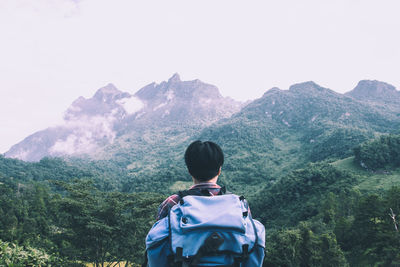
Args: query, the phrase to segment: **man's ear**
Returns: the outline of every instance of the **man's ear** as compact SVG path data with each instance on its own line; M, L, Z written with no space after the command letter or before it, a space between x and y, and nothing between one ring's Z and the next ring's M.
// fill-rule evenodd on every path
M219 168L218 177L221 173L222 167Z

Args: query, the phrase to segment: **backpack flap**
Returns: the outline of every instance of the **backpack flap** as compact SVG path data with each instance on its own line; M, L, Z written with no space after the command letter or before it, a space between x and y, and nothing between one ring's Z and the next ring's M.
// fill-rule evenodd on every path
M170 239L172 252L176 254L176 248L182 248L182 257L191 257L196 255L200 248L213 233L218 233L225 241L219 246L218 251L227 252L238 255L242 253L242 245L247 244L251 249L256 241L256 237L253 224L247 214L247 209L237 195L229 194L227 195L220 195L211 197L197 196L188 196L184 197L183 202L177 205L172 208L169 215L170 231Z
M169 227L167 218L163 218L155 223L148 233L146 239L146 249L149 249L156 246L161 242L167 238L168 238L169 234Z
M184 203L176 206L180 211L181 219L179 222L179 226L183 233L189 232L195 229L197 230L222 228L226 230L231 230L236 232L245 233L245 228L243 216L243 211L241 202L237 196L233 195L222 195L211 197L195 196L186 196L184 199Z

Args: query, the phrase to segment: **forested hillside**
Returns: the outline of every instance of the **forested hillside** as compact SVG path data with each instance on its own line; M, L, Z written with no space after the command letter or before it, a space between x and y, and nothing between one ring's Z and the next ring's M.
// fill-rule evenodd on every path
M377 172L360 166L357 156L345 160L310 163L304 167L290 172L277 181L263 182L263 188L256 193L248 195L253 214L267 226L267 242L265 266L372 266L377 265L392 266L400 263L400 236L396 228L399 222L389 215L400 213L400 169L396 165L385 166L385 172ZM28 261L16 252L12 252L12 243L33 253L32 260L39 261L44 254L48 262L60 266L70 266L88 262L100 264L104 262L120 262L141 263L145 236L154 221L158 205L167 196L154 193L126 193L113 190L104 191L95 174L70 166L62 159L46 159L38 163L29 163L0 157L0 224L0 241L9 242L4 248L0 258L4 263L11 257L22 265ZM372 148L377 154L386 152L385 140L399 140L400 136L388 136L366 142L354 149L358 153ZM144 180L144 184L152 182ZM55 176L50 174L53 169Z
M396 266L400 264L400 236L397 229L400 210L400 115L396 106L397 91L387 85L376 81L360 83L355 91L342 95L311 82L294 85L288 90L271 89L260 98L247 104L237 111L216 120L223 108L208 113L199 106L195 107L210 119L199 123L190 123L195 119L196 110L184 107L185 97L198 101L206 96L205 92L211 92L215 98L228 106L235 103L220 97L215 87L197 81L181 82L177 76L167 82L143 88L136 96L143 101L156 101L144 109L150 114L123 118L115 125L119 130L112 141L97 149L94 155L45 157L34 163L0 156L0 236L1 244L0 265L7 265L11 262L24 266L28 265L79 266L90 263L100 266L122 262L126 264L140 264L143 257L145 235L154 222L158 206L165 197L189 186L191 179L184 165L183 154L188 144L195 140L211 140L221 145L226 157L219 183L227 186L229 191L246 196L250 203L253 216L265 224L267 231L266 256L264 266ZM118 107L118 100L129 96L113 88L103 88L93 99L81 100L74 104L86 103L85 116L97 114L98 97L107 97L102 112L107 113ZM151 124L151 119L162 115L175 105L189 113L183 123L179 123L178 110L163 126ZM368 94L387 92L373 102ZM81 115L76 107L69 114Z
M380 155L387 155L387 143L399 141L400 136L383 136L373 141L368 141L354 148L355 156L343 160L309 164L304 168L295 170L275 184L267 186L252 198L252 209L258 214L269 230L270 246L267 247L267 257L265 266L396 266L400 263L400 235L398 231L400 207L400 170L398 165L386 165L384 171L376 171L366 168L359 160L360 154L371 163L380 164ZM396 161L397 154L393 153L385 158L390 162ZM359 152L373 150L374 154Z

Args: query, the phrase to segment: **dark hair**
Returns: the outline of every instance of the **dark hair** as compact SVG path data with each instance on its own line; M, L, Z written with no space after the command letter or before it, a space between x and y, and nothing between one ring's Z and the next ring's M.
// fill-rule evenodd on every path
M185 162L189 172L196 180L201 181L207 181L218 175L220 168L224 162L224 156L221 148L216 144L210 141L203 142L201 141L195 141L188 146L185 152Z

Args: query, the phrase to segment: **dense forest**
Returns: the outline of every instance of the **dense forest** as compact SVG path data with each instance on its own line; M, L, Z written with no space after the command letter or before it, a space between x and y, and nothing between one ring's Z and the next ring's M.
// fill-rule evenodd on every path
M141 261L144 249L144 237L153 223L158 205L163 200L164 196L152 193L123 193L114 191L110 192L100 191L95 185L92 179L75 179L68 182L51 180L52 190L49 185L33 181L25 183L18 182L13 179L6 179L2 177L0 184L0 238L3 242L0 257L0 266L12 263L22 266L32 264L36 266L41 264L59 266L83 265L83 263L91 262L98 266L103 266L104 262L118 262L122 261L126 264ZM28 253L32 254L27 258L17 255L19 250L28 250L20 255Z
M61 159L46 158L37 163L31 163L0 157L0 266L83 266L88 263L98 266L110 266L120 263L132 266L142 263L144 250L144 237L154 222L158 205L170 193L188 185L176 183L174 169L168 174L158 173L149 178L143 177L140 187L129 185L129 177L121 171L119 179L107 179L107 166L84 164L80 167ZM300 168L288 172L278 179L265 180L262 188L253 193L247 193L253 215L267 227L267 242L264 266L400 266L400 234L398 230L398 215L400 211L399 163L400 147L400 135L387 135L363 143L354 148L354 156L343 160L333 158L314 163L308 163ZM242 161L236 161L229 175L234 175L236 170L252 170ZM235 183L232 191L238 193L241 184L245 185L246 179L238 179ZM228 179L222 175L221 180L225 184ZM165 190L167 183L175 186ZM255 173L256 182L261 181ZM158 178L159 183L152 183Z

